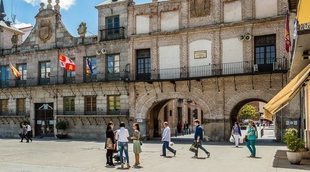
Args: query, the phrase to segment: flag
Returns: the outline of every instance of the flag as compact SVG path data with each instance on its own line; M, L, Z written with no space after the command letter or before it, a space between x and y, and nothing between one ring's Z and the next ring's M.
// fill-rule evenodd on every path
M20 78L22 76L20 72L10 63L10 65L9 65L12 72L16 78Z
M290 50L291 44L290 36L289 21L289 13L287 12L285 24L285 47L287 54Z
M93 74L93 67L90 59L88 58L86 58L86 74L89 75Z
M66 56L62 54L59 55L60 66L64 68L68 71L75 71L76 67L75 63L72 61L74 60L72 60Z

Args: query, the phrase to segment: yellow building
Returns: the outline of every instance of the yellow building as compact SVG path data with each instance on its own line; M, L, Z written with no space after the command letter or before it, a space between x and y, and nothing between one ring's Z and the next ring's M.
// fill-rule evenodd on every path
M306 143L306 147L310 149L310 84L309 80L310 70L310 10L309 12L310 4L310 0L299 0L298 6L294 6L298 1L290 0L290 4L291 12L296 13L296 24L292 27L293 31L294 38L291 50L292 56L290 72L290 76L291 80L277 95L266 104L265 109L265 117L271 119L273 115L280 111L284 107L290 103L293 99L300 101L300 106L301 118L300 122L302 123L300 131L304 133L302 136Z

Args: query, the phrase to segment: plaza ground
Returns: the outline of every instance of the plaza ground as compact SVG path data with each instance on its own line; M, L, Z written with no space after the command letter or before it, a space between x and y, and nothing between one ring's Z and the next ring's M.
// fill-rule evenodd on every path
M216 143L208 142L205 146L211 153L211 157L204 159L196 159L192 158L193 154L189 152L190 142L180 140L180 143L175 143L174 147L177 151L177 156L168 158L160 157L161 145L159 141L147 142L143 144L143 152L141 155L142 168L138 169L132 168L128 171L165 172L169 172L176 171L180 172L197 171L222 172L220 171L239 172L260 172L264 171L269 172L285 172L290 171L295 172L299 172L310 170L310 163L307 159L302 162L305 165L297 166L290 165L286 158L285 152L286 148L283 144L270 142L266 143L259 141L257 148L257 159L248 158L249 152L243 144L240 148L236 148L229 143ZM114 168L109 168L105 167L105 153L103 142L63 140L35 140L31 143L21 143L15 139L0 139L0 172L83 172L119 171L118 166ZM133 162L134 158L131 143L129 152L131 165ZM200 152L201 157L205 156Z

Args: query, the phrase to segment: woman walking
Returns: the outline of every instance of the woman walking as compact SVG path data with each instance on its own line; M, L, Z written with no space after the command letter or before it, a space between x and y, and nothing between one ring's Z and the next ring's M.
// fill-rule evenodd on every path
M125 123L123 122L120 123L120 128L116 133L116 138L118 141L118 145L120 153L121 167L122 168L124 168L124 162L123 153L125 153L127 164L127 168L130 168L129 162L128 149L128 143L129 133L127 129L125 127Z
M253 121L250 121L247 128L246 132L246 136L247 146L251 154L250 157L256 157L256 150L255 145L257 137L257 132L256 127Z
M134 131L132 139L133 139L133 151L135 155L135 162L134 167L138 167L140 164L140 153L142 152L140 138L140 128L138 123L134 123L136 124L133 124L133 129Z
M240 139L242 135L241 132L240 126L238 122L235 122L235 123L232 129L232 133L231 133L234 139L235 145L237 147L239 147Z
M113 153L115 150L115 136L113 130L114 124L111 122L109 122L107 126L106 135L106 143L105 148L107 149L106 158L107 162L106 163L107 166L115 166L113 162L113 157L112 159Z

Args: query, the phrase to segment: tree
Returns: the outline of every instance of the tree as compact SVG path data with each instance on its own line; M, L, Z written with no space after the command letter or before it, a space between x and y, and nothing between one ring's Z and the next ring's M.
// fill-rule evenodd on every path
M254 106L247 104L245 105L240 109L239 114L239 118L243 120L248 119L253 119L251 120L259 119L259 116L257 112L256 113L256 108Z

